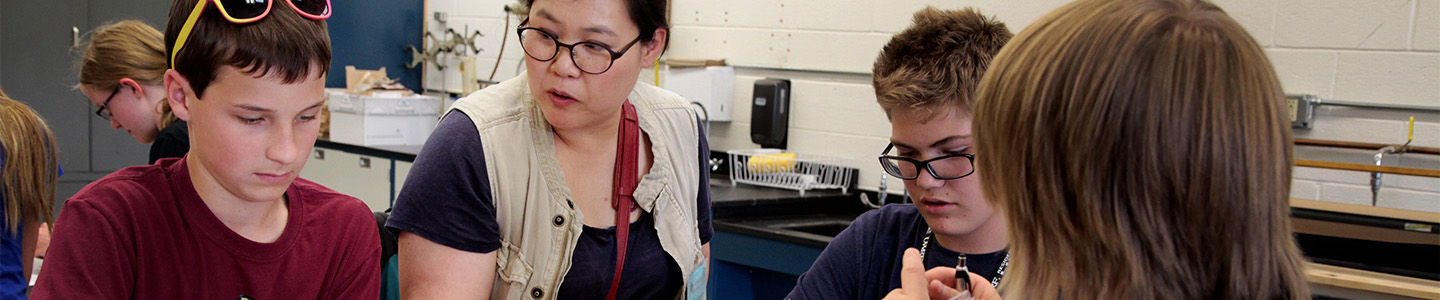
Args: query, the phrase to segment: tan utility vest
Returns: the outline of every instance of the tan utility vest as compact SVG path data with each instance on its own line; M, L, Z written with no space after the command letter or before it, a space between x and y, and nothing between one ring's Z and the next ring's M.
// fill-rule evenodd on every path
M497 274L490 299L553 299L572 263L571 256L583 229L583 215L575 207L555 154L552 129L535 104L529 89L527 74L522 75L476 92L456 102L451 109L462 111L474 121L485 148L483 152L501 236L501 245L497 252ZM653 215L658 238L664 251L677 262L685 279L685 288L677 299L704 298L706 259L701 250L697 227L697 196L699 183L698 132L696 118L688 102L676 94L645 83L638 83L628 97L637 110L640 128L650 138L653 163L648 173L644 175L634 194L638 207ZM653 264L664 262L633 261L626 264Z

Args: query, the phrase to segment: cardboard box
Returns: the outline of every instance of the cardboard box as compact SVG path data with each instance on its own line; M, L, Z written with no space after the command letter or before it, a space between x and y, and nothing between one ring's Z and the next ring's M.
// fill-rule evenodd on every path
M422 145L437 124L442 104L440 97L421 95L406 95L402 93L375 92L368 95L360 95L337 91L329 91L327 103L330 114L330 141L366 146L384 145L389 146Z

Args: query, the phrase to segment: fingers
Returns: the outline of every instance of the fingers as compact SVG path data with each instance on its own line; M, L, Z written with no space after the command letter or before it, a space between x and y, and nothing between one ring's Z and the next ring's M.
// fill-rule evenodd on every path
M990 281L981 276L974 273L969 273L972 284L971 293L976 299L987 300L1001 300L1001 299L995 287L990 284Z
M956 299L961 293L957 290L937 280L931 280L929 286L930 299L935 300L945 300Z
M912 299L929 299L926 274L921 256L918 250L912 248L908 248L903 255L903 264L901 272L901 287L904 291L904 294Z
M956 270L955 268L947 267L935 267L925 272L926 278L931 281L938 281L948 287L955 287L957 281L955 276Z
M885 300L910 300L905 295L902 289L894 289L883 298Z

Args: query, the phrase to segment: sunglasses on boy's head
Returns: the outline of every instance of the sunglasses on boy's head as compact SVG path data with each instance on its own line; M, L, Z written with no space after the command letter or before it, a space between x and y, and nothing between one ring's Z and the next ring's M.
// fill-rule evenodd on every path
M319 20L328 19L332 13L330 0L199 0L187 19L178 36L170 56L170 67L174 69L176 55L184 45L195 23L209 2L213 2L224 18L233 23L242 24L255 22L269 15L275 1L282 1L287 3L289 7L302 16L310 19Z

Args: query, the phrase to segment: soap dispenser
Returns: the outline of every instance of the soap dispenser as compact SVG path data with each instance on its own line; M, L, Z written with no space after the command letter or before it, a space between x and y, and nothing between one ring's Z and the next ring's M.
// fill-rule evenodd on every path
M767 148L783 149L787 148L787 136L790 107L789 100L790 83L789 79L765 78L754 83L751 121L751 140L762 147Z

